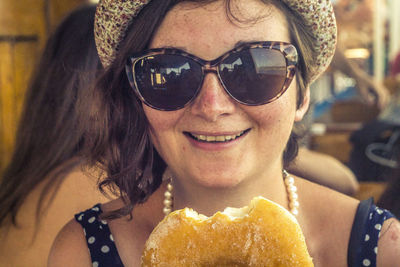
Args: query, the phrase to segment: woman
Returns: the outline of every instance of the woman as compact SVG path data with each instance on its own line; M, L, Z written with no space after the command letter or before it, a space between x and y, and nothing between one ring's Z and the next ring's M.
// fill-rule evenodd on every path
M17 140L12 159L0 180L0 262L6 266L45 266L52 242L64 224L77 212L91 205L109 200L97 190L97 178L88 176L81 170L86 162L78 155L85 140L83 131L89 117L84 113L90 100L91 85L101 66L94 43L93 23L96 6L88 6L75 11L62 22L48 41L31 81L17 134Z
M296 154L295 136L291 133L294 122L300 121L307 109L309 101L308 85L324 70L334 52L336 28L329 1L322 0L309 1L291 0L182 1L151 0L147 1L101 1L96 12L96 37L99 54L106 69L98 84L99 100L95 127L105 127L106 131L93 142L92 159L105 163L108 174L102 185L116 185L121 191L121 198L79 214L61 231L54 244L49 259L49 266L140 266L140 257L146 240L153 229L170 210L190 207L205 215L210 215L228 206L239 207L247 205L254 196L261 195L285 207L295 214L302 229L315 266L346 266L350 234L358 205L358 201L295 176L298 196L292 194L292 201L288 201L288 191L285 186L283 170ZM379 241L378 266L394 266L400 256L399 243L389 237L400 235L399 222L389 218L381 227L384 232ZM365 254L357 254L359 243L352 241L349 259L362 256L353 262L357 267L364 262L372 267L376 259L373 249ZM164 200L164 192L170 191L169 180L173 187L173 204L169 198Z

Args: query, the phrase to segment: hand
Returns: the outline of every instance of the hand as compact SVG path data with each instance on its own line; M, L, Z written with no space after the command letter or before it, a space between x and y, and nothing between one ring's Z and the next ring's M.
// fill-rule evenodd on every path
M375 105L381 110L388 104L389 100L389 92L383 84L375 82L369 74L367 73L355 63L348 59L345 55L342 48L338 47L333 58L331 65L334 70L338 70L350 77L356 80L356 87L361 96L366 103L370 105Z
M388 90L383 84L376 82L369 76L364 73L355 78L356 82L356 86L358 91L365 102L370 105L375 105L381 110L388 104L390 95Z

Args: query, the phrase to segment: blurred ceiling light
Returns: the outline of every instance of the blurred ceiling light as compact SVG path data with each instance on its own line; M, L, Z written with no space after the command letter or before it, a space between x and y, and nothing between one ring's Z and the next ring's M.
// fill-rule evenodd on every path
M364 48L357 48L353 49L346 49L344 53L347 58L360 59L366 59L370 57L370 53L368 49Z
M96 4L100 1L98 0L89 0L90 3L92 3Z

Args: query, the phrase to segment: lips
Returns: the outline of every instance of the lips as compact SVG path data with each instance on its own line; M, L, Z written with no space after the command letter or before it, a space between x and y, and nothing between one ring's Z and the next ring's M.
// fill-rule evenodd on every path
M248 130L245 130L235 134L223 135L208 135L198 134L187 132L184 133L189 136L191 138L196 140L196 141L208 143L216 143L229 142L234 140L242 136L247 133L251 129L246 129Z

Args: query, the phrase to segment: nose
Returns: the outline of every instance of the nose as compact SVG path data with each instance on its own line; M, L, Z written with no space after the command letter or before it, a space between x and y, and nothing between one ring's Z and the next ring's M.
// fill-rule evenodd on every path
M236 105L234 101L227 93L224 89L216 74L214 73L208 73L205 77L199 94L191 105L191 112L195 115L199 116L208 121L213 122L217 120L221 116L225 116L230 114L234 112Z

